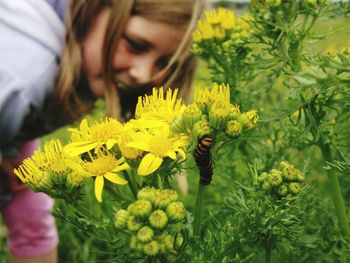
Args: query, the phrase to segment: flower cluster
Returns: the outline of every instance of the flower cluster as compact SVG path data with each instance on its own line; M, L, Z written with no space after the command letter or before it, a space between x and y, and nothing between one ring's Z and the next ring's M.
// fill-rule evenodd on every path
M197 139L200 139L204 136L212 137L220 133L224 133L229 137L237 137L243 132L252 128L256 125L258 118L257 112L254 110L247 112L241 113L239 107L230 103L230 89L228 85L214 83L210 88L199 86L196 88L193 103L187 106L183 113L175 118L170 125L171 132L182 134L180 133L191 135Z
M56 198L62 198L68 200L74 200L79 194L79 190L84 184L87 178L86 174L79 172L81 171L75 168L81 164L81 160L78 158L68 158L63 152L63 148L61 144L58 140L53 140L47 143L46 143L43 150L38 149L34 152L33 156L24 160L22 165L13 172L20 178L23 183L28 185L33 191L44 192Z
M282 2L282 0L252 0L251 2L251 6L253 9L254 10L261 13L266 13L268 9L280 6Z
M270 11L274 12L273 11L278 9L281 8L288 7L291 1L287 0L252 0L251 2L251 6L253 10L259 13L264 14L268 13ZM306 11L318 8L328 4L330 2L327 0L301 0L297 1L293 1L294 3L295 4L300 5L298 9L305 12Z
M253 18L247 14L240 18L236 18L234 11L222 8L215 10L206 10L204 18L198 21L198 29L194 31L192 35L194 43L193 48L194 53L200 56L207 53L213 48L225 50L225 48L232 47L236 45L242 45L241 39L242 40L247 38L252 34L252 29L249 21Z
M154 88L152 94L139 99L136 110L136 118L123 124L112 118L105 118L90 125L86 119L82 120L78 128L70 128L71 142L63 147L58 140L48 142L45 146L44 152L37 151L32 158L25 160L23 165L16 170L17 176L26 184L35 191L43 191L54 197L59 196L60 191L72 192L81 187L87 178L94 178L96 199L102 203L102 194L106 180L114 184L123 185L128 183L126 176L129 170L135 169L138 175L145 176L156 172L161 166L164 160L168 159L176 161L179 157L186 159L186 147L189 143L187 136L172 133L169 128L169 124L177 115L182 113L186 107L177 96L177 88L174 92L170 89L165 93L162 88Z
M172 254L176 254L176 248L182 245L182 237L180 233L186 216L186 211L182 202L178 201L178 195L174 190L166 189L162 190L149 187L144 187L138 193L137 200L128 206L127 210L121 209L115 213L115 228L127 230L130 235L130 249L142 251L146 255L151 256Z
M261 187L264 191L269 192L281 198L288 195L295 195L299 193L303 185L301 185L304 181L304 175L290 163L285 161L281 161L279 165L279 169L272 169L269 173L263 172L258 178Z

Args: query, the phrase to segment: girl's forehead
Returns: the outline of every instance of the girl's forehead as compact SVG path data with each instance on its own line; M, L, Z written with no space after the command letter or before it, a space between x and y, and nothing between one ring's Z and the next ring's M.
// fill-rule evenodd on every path
M141 16L132 16L128 19L124 33L124 34L133 39L148 45L153 48L155 48L165 54L172 54L177 48L183 37L185 31L185 27L175 27L171 25L165 23L147 19Z

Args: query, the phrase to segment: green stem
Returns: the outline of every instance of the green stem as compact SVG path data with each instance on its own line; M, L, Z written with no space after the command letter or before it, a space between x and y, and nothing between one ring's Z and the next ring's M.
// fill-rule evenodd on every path
M349 223L343 198L339 181L337 174L330 170L328 172L329 188L332 195L332 197L335 208L336 215L338 219L338 222L345 235L349 236L350 234L350 230ZM324 160L329 162L332 161L331 153L329 144L321 144L320 146Z
M129 187L131 190L135 198L137 199L137 195L138 191L136 186L134 182L128 172L126 172L125 173L124 172L125 178L128 182Z
M272 248L271 243L269 240L265 247L265 263L270 263L272 258Z
M199 182L198 187L198 192L197 192L195 208L194 215L194 236L196 239L199 238L201 227L201 216L203 204L204 197L204 193L205 185L204 185Z

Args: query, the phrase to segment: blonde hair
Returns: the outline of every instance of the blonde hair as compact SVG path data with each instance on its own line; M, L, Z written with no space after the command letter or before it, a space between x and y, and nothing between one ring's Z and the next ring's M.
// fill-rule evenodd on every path
M107 110L107 114L120 119L122 116L122 109L118 90L114 81L112 62L113 55L124 30L127 20L130 15L138 15L154 21L157 21L178 27L187 26L184 36L175 53L165 69L168 73L164 86L180 87L183 98L187 96L189 92L194 72L195 60L190 51L191 47L191 33L194 28L199 17L203 10L205 1L200 0L88 0L71 0L68 14L66 16L66 25L67 31L57 81L57 104L60 108L61 115L65 117L66 121L70 121L76 119L85 113L89 112L92 108L92 104L81 96L78 89L88 90L88 86L86 78L82 69L82 57L80 45L87 33L95 16L102 10L107 7L111 9L111 13L106 32L103 50L103 72L106 85L105 95Z

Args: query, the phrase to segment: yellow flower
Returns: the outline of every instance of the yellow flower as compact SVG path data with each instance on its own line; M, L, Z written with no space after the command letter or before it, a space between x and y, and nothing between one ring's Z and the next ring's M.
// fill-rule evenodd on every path
M226 9L221 8L219 11L221 18L221 25L224 29L229 30L234 28L235 24L235 13L232 11Z
M240 121L243 126L243 128L247 130L250 129L251 129L256 126L258 119L258 115L256 110L250 110L252 111L245 112L240 115L242 116L239 116L238 121Z
M76 156L89 151L95 148L100 147L106 145L107 149L111 149L114 145L118 143L119 136L122 128L122 124L115 119L111 118L107 118L99 123L97 122L93 125L90 128L86 119L83 119L80 125L80 130L76 129L68 129L71 133L71 138L72 142L64 147L64 151L68 154L72 156Z
M201 33L204 40L209 40L214 38L214 30L211 24L205 20L199 20L198 23L198 28Z
M218 10L207 10L206 12L205 10L205 15L206 19L209 23L213 25L217 25L221 23L221 18L219 14L220 13L216 11Z
M210 92L208 88L204 86L199 85L195 87L194 92L194 103L196 103L201 109L203 112L208 107L210 98Z
M125 146L132 140L132 138L136 136L136 132L140 130L140 126L138 121L137 123L137 120L130 120L130 121L124 124L122 131L120 135L120 140L118 144L120 150L123 156L128 159L135 159L140 156L142 155L143 151L133 148Z
M138 132L131 142L127 143L127 146L142 150L145 152L147 152L140 162L137 172L138 174L143 176L148 175L154 172L159 168L162 163L164 158L168 157L176 161L177 154L175 153L179 153L184 160L187 156L182 148L188 145L188 139L186 136L174 135L171 134L168 125L164 125L161 129L155 129L150 132Z
M129 165L125 162L125 158L116 159L112 154L108 153L97 152L97 156L90 161L84 162L81 168L86 175L87 176L95 177L95 196L98 202L102 202L102 193L104 185L104 178L115 184L123 185L128 184L126 180L117 174L119 171L130 169Z
M221 103L217 101L211 105L211 106L209 110L209 122L210 126L214 128L219 130L225 127L230 113L231 105L232 104L226 103Z
M182 100L177 98L178 92L178 88L172 91L169 87L164 95L163 87L158 88L153 88L151 96L146 95L143 97L139 97L135 112L136 119L137 119L162 120L166 121L169 124L175 117L179 115L185 110L186 106L182 104Z
M210 104L218 103L220 104L224 104L226 105L230 103L230 89L229 85L213 83L212 87L211 88L209 97L210 101Z
M194 31L192 34L192 38L194 42L201 42L203 38L201 32L197 31Z
M20 178L22 182L26 184L35 191L41 191L52 195L54 193L56 198L59 193L60 189L67 191L72 193L84 184L86 178L74 168L79 167L80 158L67 158L67 156L63 155L63 148L61 144L58 140L53 140L45 143L43 152L39 149L35 151L32 157L25 159L20 167L13 172Z
M225 30L222 28L219 27L214 29L214 34L216 39L224 39L225 37Z

